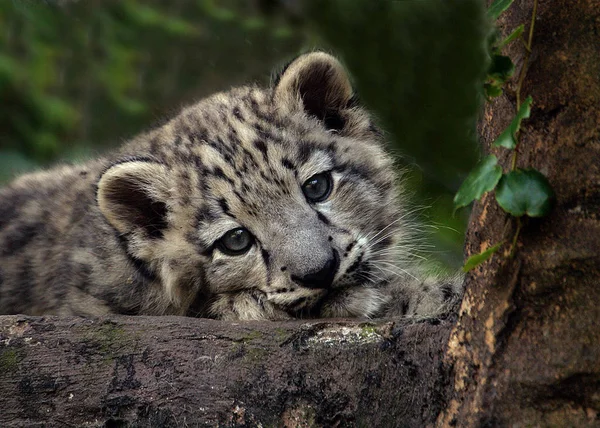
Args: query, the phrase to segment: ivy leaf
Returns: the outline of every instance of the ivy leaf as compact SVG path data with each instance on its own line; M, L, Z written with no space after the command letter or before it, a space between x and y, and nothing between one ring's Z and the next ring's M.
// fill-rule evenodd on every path
M499 49L511 42L519 37L520 37L524 30L524 24L522 24L517 27L503 40L502 40L498 46L498 50Z
M521 105L516 115L510 124L502 133L493 144L494 147L504 147L508 149L514 149L517 144L517 139L516 135L520 128L522 120L530 117L532 100L530 95Z
M499 96L503 93L501 85L489 83L485 83L484 86L485 95L489 98L494 98Z
M476 199L479 199L484 193L494 189L502 175L502 169L497 163L497 159L495 155L490 155L481 160L469 174L461 185L454 198L454 203L455 209L466 206Z
M499 250L502 245L503 245L504 241L499 243L478 254L473 255L469 257L462 268L463 272L467 272L471 270L486 261L491 258L491 256Z
M550 211L554 198L554 193L546 177L540 172L534 169L525 169L527 170L516 169L502 176L500 181L496 190L496 199L499 205L507 212L517 217L522 216L526 214L530 217L542 217L547 215Z
M514 72L515 67L511 59L507 56L496 54L492 55L492 61L489 68L488 73L489 78L501 81L502 82L506 81Z
M489 17L493 20L496 20L513 2L513 0L496 0L488 9L487 13Z

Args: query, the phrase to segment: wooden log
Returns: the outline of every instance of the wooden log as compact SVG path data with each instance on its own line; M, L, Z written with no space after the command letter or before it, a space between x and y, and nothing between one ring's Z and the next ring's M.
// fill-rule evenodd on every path
M92 426L273 426L296 427L323 426L421 426L433 422L444 404L447 370L442 363L442 352L450 331L450 322L426 322L410 325L398 320L363 322L355 320L299 321L279 323L244 322L234 323L179 317L116 317L96 319L14 316L1 316L0 321L0 426Z

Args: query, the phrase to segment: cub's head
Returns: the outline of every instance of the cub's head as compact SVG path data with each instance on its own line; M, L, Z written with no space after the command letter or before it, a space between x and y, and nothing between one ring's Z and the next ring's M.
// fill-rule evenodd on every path
M187 109L164 126L136 139L124 148L121 159L103 174L98 185L98 204L105 218L123 236L128 253L158 277L165 297L185 314L194 299L198 314L223 318L240 295L252 295L259 305L239 305L233 309L239 319L270 318L268 307L293 316L373 316L384 300L379 290L401 272L402 241L407 238L391 157L384 150L382 138L365 111L356 104L349 78L340 63L328 54L317 52L303 55L288 65L270 88L245 87L212 96Z

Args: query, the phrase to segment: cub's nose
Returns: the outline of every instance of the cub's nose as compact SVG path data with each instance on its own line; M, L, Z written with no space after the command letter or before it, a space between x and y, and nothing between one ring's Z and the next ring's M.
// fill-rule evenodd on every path
M333 255L320 270L307 274L301 277L300 276L292 275L292 280L297 283L297 284L307 288L322 289L330 288L336 273L339 266L339 257L337 251L333 249Z

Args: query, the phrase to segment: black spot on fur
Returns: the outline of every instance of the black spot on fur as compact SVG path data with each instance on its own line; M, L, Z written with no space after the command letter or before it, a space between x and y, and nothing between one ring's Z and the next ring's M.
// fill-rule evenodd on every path
M196 155L192 155L192 157L191 159L197 169L203 169L204 167L204 166L201 160L200 156Z
M367 180L372 182L374 177L376 176L376 172L363 165L354 164L348 163L342 163L344 164L339 164L334 167L332 171L339 172L354 175L361 179Z
M268 160L267 147L264 141L260 140L255 140L253 144L261 153L266 163Z
M270 266L270 255L268 251L267 252L264 248L260 250L265 264L267 266L267 270Z
M358 269L362 262L363 256L365 254L361 253L355 262L348 268L346 272L349 273L350 273Z
M195 220L196 218L196 229L200 224L216 220L215 219L215 217L208 207L205 206L201 208L196 212Z
M280 137L270 132L263 127L260 123L253 124L259 138L265 141L271 141L276 143L280 143L282 141Z
M231 212L229 206L227 202L224 198L220 198L218 201L219 205L224 213L229 216L235 218L233 214Z
M443 298L445 302L451 301L455 296L455 293L454 293L452 284L442 284L441 289L443 294Z
M400 313L401 315L405 315L408 313L409 307L409 303L408 299L404 298L400 303Z
M318 219L324 223L324 224L329 225L331 224L330 220L323 214L322 213L317 211L317 217L320 218Z
M231 128L228 134L228 140L233 144L236 146L240 145L241 143L237 135L237 131L235 129Z
M1 256L10 256L24 248L28 244L39 234L43 233L45 225L39 221L34 223L21 224L16 226L6 234L4 241Z
M34 191L27 190L21 191L21 190L17 193L11 194L8 196L3 196L0 206L0 228L2 228L6 225L13 219L18 217L19 209L25 205L29 201L35 198L36 194Z
M298 143L298 153L297 157L300 164L301 165L305 164L308 161L313 150L312 146L306 142L303 141Z
M117 240L119 244L123 249L126 256L128 260L134 269L137 275L143 278L150 280L155 280L156 276L147 263L131 254L130 253L128 247L128 242L127 235L116 233Z
M280 268L281 272L285 272L287 269L287 267L285 266L283 266Z
M242 121L246 120L245 119L243 115L239 106L235 106L233 110L233 114L238 120Z
M289 158L285 157L284 157L281 162L284 167L290 170L296 170L296 168L292 161Z
M259 166L256 160L250 151L249 151L245 148L243 148L242 151L244 159L244 163L248 162L250 167L254 169L258 168Z
M235 196L239 199L242 204L247 205L245 198L236 190L233 191L233 192ZM253 208L251 205L250 208Z
M223 170L219 167L215 167L212 172L212 174L216 177L220 179L222 179L233 185L234 184L235 184L234 180L225 174Z

